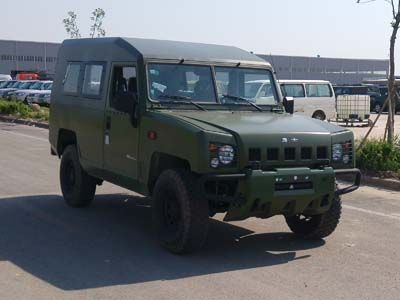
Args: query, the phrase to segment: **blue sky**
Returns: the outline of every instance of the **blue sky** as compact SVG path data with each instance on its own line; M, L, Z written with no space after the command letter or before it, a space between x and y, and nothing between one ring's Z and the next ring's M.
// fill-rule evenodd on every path
M389 5L383 0L361 5L354 0L230 0L115 0L111 1L99 0L21 0L17 1L3 1L1 8L0 39L9 39L60 42L67 37L62 22L68 11L73 9L78 15L78 23L83 34L88 34L90 13L99 6L106 11L105 27L108 36L123 36L178 40L233 45L258 53L282 54L333 57L366 58L388 58L391 14ZM400 44L397 57L400 62Z

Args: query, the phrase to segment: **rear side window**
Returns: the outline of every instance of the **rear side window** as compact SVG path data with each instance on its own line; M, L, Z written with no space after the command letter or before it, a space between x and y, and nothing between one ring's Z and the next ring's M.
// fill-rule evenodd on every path
M305 93L304 88L302 84L281 84L281 88L282 94L284 97L295 97L293 98L301 97L305 97Z
M330 86L327 84L306 84L306 89L308 98L309 97L332 97L332 92Z
M85 69L83 85L82 90L82 94L88 96L93 96L95 97L100 96L101 92L102 84L103 70L104 66L101 64L86 64Z
M78 86L81 67L81 63L69 63L67 67L66 72L63 83L63 89L64 93L75 94L79 93L78 92Z

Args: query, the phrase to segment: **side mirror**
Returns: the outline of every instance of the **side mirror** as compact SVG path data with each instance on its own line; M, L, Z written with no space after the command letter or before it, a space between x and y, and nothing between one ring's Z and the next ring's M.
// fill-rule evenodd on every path
M137 98L134 93L127 92L123 92L125 93L119 93L114 96L113 101L113 107L119 111L129 114L131 118L132 125L136 126L137 124L137 114L136 110L137 104Z
M285 111L291 114L295 113L294 112L294 98L292 97L284 97L283 100L283 105L285 109Z

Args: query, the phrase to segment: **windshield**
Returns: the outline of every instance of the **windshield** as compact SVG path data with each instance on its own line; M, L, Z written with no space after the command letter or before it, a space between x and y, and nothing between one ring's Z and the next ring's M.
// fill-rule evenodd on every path
M209 66L188 65L180 64L173 64L151 63L148 67L149 95L151 100L169 104L178 103L197 102L207 104L233 104L247 107L252 106L248 103L260 105L276 105L278 102L278 97L275 89L275 85L271 84L273 80L272 74L269 70L261 69L233 67L214 67L215 72L213 77L213 69ZM214 83L214 76L216 80L216 86Z
M44 85L40 88L43 90L51 90L52 88L52 82L47 83L43 84Z
M24 82L18 81L17 82L13 82L15 83L8 87L11 88L18 88L24 84Z
M216 80L218 92L218 96L222 103L230 100L226 97L226 95L238 97L247 99L258 105L276 105L278 102L278 98L274 87L272 84L273 81L271 72L268 70L246 68L228 67L216 67L215 69Z
M10 82L6 81L0 83L0 88L4 88L8 86L9 84L10 86Z
M29 88L29 89L36 90L42 89L41 88L43 84L42 82L36 82L32 84Z
M167 102L172 99L192 100L198 102L210 102L215 103L216 101L211 67L205 66L199 66L175 64L149 64L149 68L148 73L149 79L150 99L162 102Z
M34 83L30 82L26 82L22 83L22 84L18 86L18 89L29 89L29 87Z

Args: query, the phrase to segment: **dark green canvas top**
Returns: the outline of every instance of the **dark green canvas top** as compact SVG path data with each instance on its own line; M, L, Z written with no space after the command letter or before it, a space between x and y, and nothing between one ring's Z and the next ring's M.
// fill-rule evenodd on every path
M262 59L251 53L233 46L224 46L220 45L185 42L163 40L132 38L111 37L109 38L81 39L64 40L63 46L67 46L97 47L102 45L114 46L124 48L132 53L133 55L140 56L144 59L182 59L191 61L218 62L236 62L256 64L269 65Z

